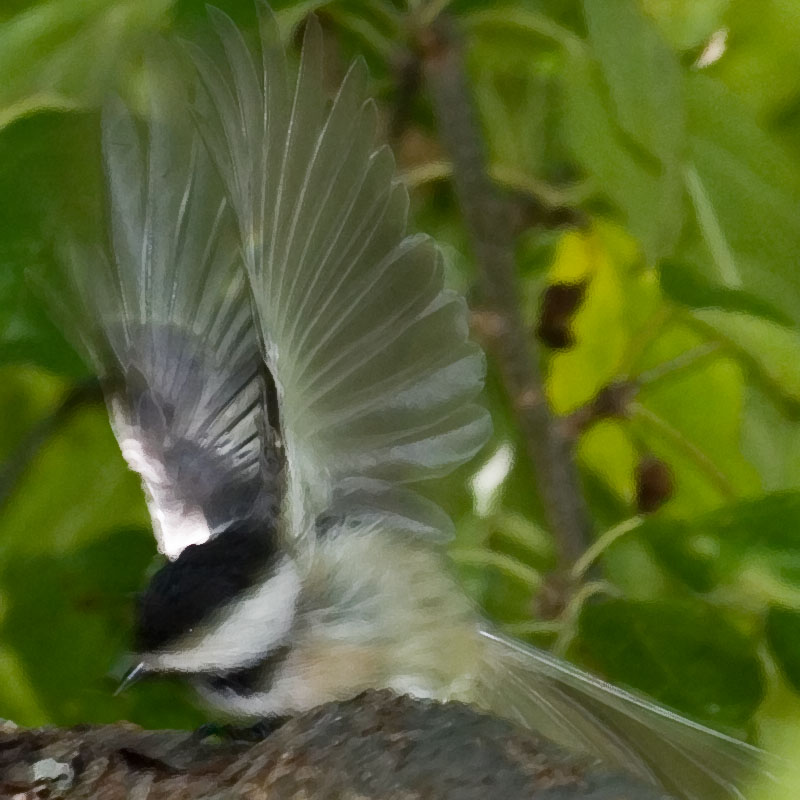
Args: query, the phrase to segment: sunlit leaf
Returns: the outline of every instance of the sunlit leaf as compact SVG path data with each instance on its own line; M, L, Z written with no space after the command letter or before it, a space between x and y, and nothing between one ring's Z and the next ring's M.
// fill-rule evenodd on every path
M675 373L668 373L643 387L637 397L630 429L639 443L668 465L675 476L675 491L668 507L671 515L689 517L720 506L740 496L757 494L760 490L756 472L741 454L740 439L745 388L745 376L739 362L723 352L716 352L710 357ZM707 339L692 327L680 322L674 322L652 340L639 365L644 375L650 369L656 371L706 343Z
M800 401L800 334L795 330L752 315L714 309L706 309L693 312L694 317L707 325L735 348L770 386L774 391L795 402Z
M551 402L557 413L564 414L589 401L603 385L615 377L623 356L629 333L625 317L625 288L623 282L630 268L630 262L623 265L615 263L606 235L600 230L585 232L571 232L563 235L558 245L554 260L548 273L548 281L552 284L585 282L586 288L583 302L573 318L572 329L576 346L556 354L550 359L548 389ZM601 338L595 335L600 329L606 332Z

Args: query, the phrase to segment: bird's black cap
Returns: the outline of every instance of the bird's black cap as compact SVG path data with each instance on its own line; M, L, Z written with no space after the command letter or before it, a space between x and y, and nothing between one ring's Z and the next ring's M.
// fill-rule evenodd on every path
M169 645L192 631L194 627L262 581L276 559L277 549L274 531L247 526L231 528L202 544L187 546L175 561L168 563L157 572L139 601L135 640L135 647L140 652L152 652Z

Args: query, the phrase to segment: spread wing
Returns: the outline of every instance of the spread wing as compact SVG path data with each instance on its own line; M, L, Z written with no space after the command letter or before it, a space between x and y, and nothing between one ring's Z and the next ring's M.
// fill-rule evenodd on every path
M484 362L478 347L468 341L466 305L462 299L444 289L442 257L430 238L406 235L408 193L394 179L394 162L388 148L375 148L376 109L365 97L366 69L360 61L352 66L331 103L323 90L320 28L313 17L307 24L298 77L293 81L270 9L258 3L262 52L255 59L232 21L219 11L209 10L225 51L221 66L200 51L194 57L214 111L200 120L204 135L218 163L237 216L266 359L277 385L288 470L288 510L292 531L301 537L341 494L358 485L362 499L373 492L380 495L379 507L409 506L399 484L445 473L472 456L489 436L488 413L472 402L482 387ZM409 520L411 529L427 529L441 525L429 507L422 522Z
M102 379L114 431L130 467L141 474L160 550L174 559L187 544L200 543L237 520L262 519L276 511L280 465L266 410L267 379L258 346L245 277L239 254L238 235L213 166L195 131L188 105L163 88L153 96L146 131L119 101L109 103L104 111L102 137L109 201L109 242L92 248L72 245L67 253L63 288L48 291L59 314Z
M757 778L759 785L780 787L774 773L782 770L779 760L752 746L695 723L649 701L613 686L545 652L492 632L484 632L486 655L479 676L476 701L485 708L535 730L567 747L602 759L667 790L672 796L686 800L745 800L747 783Z

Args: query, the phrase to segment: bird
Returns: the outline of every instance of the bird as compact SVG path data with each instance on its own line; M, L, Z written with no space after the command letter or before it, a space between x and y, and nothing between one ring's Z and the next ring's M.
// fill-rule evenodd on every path
M755 747L712 730L501 632L477 611L456 579L443 548L453 524L439 506L419 493L418 482L446 474L473 457L491 436L491 421L480 401L486 366L481 348L469 339L466 300L445 286L443 254L431 237L408 233L409 198L387 146L377 144L378 114L367 94L368 73L363 59L353 62L332 99L324 87L321 26L312 15L306 23L298 67L294 67L270 7L258 0L259 43L253 48L223 11L208 8L219 52L188 45L195 75L193 98L176 101L174 90L153 91L144 123L117 98L106 102L102 120L103 157L108 197L108 235L102 243L65 246L63 283L51 296L54 313L99 376L122 455L141 480L159 551L167 558L139 599L134 636L137 663L126 681L163 674L185 677L208 706L229 718L251 721L281 718L376 687L440 701L460 700L523 725L569 748L625 770L684 800L742 799L749 775L775 781L767 756Z

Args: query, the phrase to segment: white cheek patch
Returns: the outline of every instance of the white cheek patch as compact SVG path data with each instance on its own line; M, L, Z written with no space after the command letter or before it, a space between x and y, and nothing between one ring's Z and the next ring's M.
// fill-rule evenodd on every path
M122 454L131 469L141 475L147 498L148 508L152 518L155 535L159 550L172 560L178 557L183 550L190 545L204 543L210 538L211 532L205 517L201 510L195 506L188 506L178 498L161 462L149 453L137 438L127 437L120 440Z
M209 628L199 639L200 629L185 637L185 646L181 643L167 651L146 655L143 660L147 667L156 671L203 672L222 672L249 666L263 659L285 639L293 625L297 600L300 590L300 578L293 563L285 558L276 572L254 591L221 609L216 619L199 624Z

